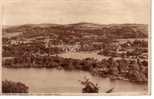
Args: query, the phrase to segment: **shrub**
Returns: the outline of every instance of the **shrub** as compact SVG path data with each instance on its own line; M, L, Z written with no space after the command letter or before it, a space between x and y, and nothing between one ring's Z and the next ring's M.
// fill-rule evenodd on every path
M28 88L29 90L28 86L27 86L24 84L20 82L16 82L5 80L6 81L2 81L2 93L28 93Z

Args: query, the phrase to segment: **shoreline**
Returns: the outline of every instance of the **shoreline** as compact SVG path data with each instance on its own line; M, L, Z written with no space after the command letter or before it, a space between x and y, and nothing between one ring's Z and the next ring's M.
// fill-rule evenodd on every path
M125 59L115 60L111 59L113 58L106 59L102 59L102 61L98 61L94 59L90 58L83 59L81 60L79 59L65 58L57 56L52 56L44 58L46 57L37 58L35 57L33 61L29 62L25 62L29 60L25 60L21 61L19 60L23 59L25 58L17 58L14 60L13 58L13 61L3 62L3 67L6 68L12 68L16 69L23 68L35 68L42 69L40 68L52 69L56 68L57 70L74 71L86 71L90 73L90 74L94 76L98 76L104 78L108 77L109 78L112 80L127 80L131 82L140 83L147 83L148 79L145 75L146 71L147 73L145 66L139 65L136 66L136 64L143 63L144 62L139 61L139 63L137 61L123 60ZM135 62L131 64L133 65L127 65L131 62ZM15 61L20 61L20 63L17 62L15 65ZM126 67L122 66L125 65L126 65ZM144 71L141 69L145 69ZM136 78L133 78L134 77Z

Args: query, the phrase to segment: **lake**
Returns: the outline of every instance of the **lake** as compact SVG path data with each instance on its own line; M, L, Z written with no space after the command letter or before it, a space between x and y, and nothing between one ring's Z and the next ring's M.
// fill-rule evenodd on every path
M98 55L98 53L97 55L98 51L94 51L92 52L70 52L59 54L58 55L58 56L66 58L80 59L82 59L80 60L87 58L93 58L100 61L103 59L107 59L110 58L102 55Z
M81 71L68 71L52 69L47 69L43 68L39 69L33 68L12 69L7 68L3 68L2 73L2 79L5 80L20 81L24 83L28 86L29 86L29 92L32 93L81 93L81 91L83 87L80 83L79 80L84 80L84 76L88 78L95 83L97 83L100 88L100 92L103 93L109 89L112 88L114 88L113 93L118 92L147 92L148 88L147 89L147 85L144 85L132 83L128 81L116 80L113 81L107 78L94 77L90 73Z
M78 59L82 60L87 58L91 58L95 59L99 61L102 61L102 59L107 59L111 58L110 56L106 56L97 54L99 51L93 51L89 52L70 52L58 54L55 54L59 56L59 57L70 58L74 59ZM114 60L118 60L122 59L122 57L112 57ZM133 60L135 59L129 58L125 58L125 60ZM51 55L54 56L56 55Z

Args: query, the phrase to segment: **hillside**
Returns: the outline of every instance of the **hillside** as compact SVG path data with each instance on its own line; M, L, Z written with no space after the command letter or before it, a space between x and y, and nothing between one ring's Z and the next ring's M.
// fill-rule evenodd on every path
M28 24L17 26L8 26L3 28L3 35L7 34L5 33L10 33L21 32L25 35L30 35L35 34L35 36L40 35L49 35L51 33L55 33L57 36L58 34L65 35L72 35L72 33L78 34L86 34L103 35L107 35L108 37L119 38L143 38L148 37L148 25L144 24L107 24L109 25L101 24L87 23L81 22L83 23L69 24L62 25L58 24Z

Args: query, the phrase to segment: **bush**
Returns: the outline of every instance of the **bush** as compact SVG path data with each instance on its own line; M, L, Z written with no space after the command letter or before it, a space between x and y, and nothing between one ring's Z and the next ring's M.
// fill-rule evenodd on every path
M20 82L16 82L5 80L6 81L2 81L2 93L28 93L28 89L29 89L26 85Z

